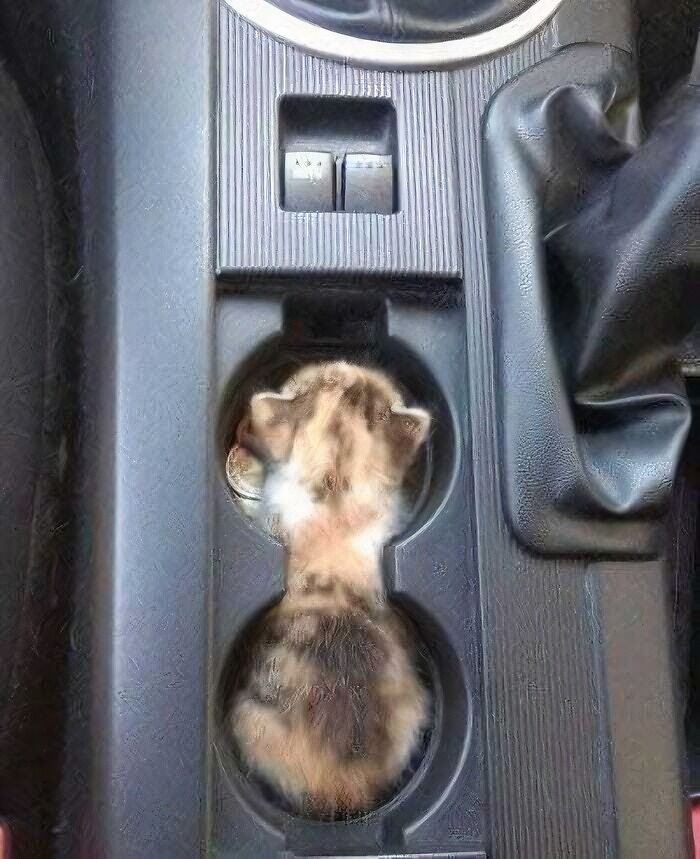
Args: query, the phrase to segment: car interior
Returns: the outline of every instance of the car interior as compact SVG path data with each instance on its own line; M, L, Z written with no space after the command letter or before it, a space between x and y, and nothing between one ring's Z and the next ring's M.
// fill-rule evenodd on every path
M327 859L331 857L501 859L690 859L700 852L700 3L694 0L151 0L0 0L0 858L153 859ZM429 734L413 769L377 809L348 819L316 820L295 813L245 771L227 729L227 705L250 625L283 596L284 547L249 518L227 467L235 433L253 393L278 384L293 368L315 360L369 361L386 369L433 418L431 436L411 472L410 521L382 552L386 596L415 626L435 707Z

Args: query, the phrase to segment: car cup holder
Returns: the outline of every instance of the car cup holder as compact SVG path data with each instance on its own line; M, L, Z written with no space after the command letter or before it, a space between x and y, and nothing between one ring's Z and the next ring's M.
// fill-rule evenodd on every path
M449 360L452 333L463 347L458 305L446 310L439 340L418 351L411 347L411 329L430 314L411 303L395 307L383 297L324 289L312 297L293 295L281 301L236 294L222 300L218 323L219 413L217 423L217 553L219 564L215 602L215 734L217 796L221 808L220 839L241 838L240 826L255 821L290 851L327 850L328 838L339 849L373 851L378 839L393 853L407 847L411 832L440 848L441 816L469 782L469 791L477 790L482 778L478 675L477 601L461 604L460 597L475 589L476 571L466 567L468 522L461 493L465 482L458 479L463 462L456 410L461 410L462 387L448 381L458 364ZM256 486L246 486L231 464L237 431L254 392L280 386L297 366L325 360L346 360L382 368L404 389L406 402L426 407L433 417L431 435L407 478L405 489L412 513L404 532L393 539L383 555L388 598L417 633L420 672L433 700L432 722L412 763L392 791L371 811L343 820L314 820L294 813L268 785L250 776L239 761L228 724L230 698L237 685L242 657L263 615L283 594L284 548L255 520ZM458 584L450 598L446 580L454 577ZM451 617L444 618L440 603L450 607ZM455 538L448 542L444 532L454 532ZM464 640L464 629L470 630L470 642Z
M404 347L389 344L378 362L365 350L309 347L296 349L284 344L283 338L275 338L253 357L249 377L233 379L230 399L224 408L222 434L224 440L225 474L233 499L245 514L257 522L256 514L261 498L265 470L263 464L239 442L247 408L253 394L261 390L278 389L296 368L309 363L342 360L387 370L402 391L406 403L421 402L395 374L395 367L415 380L424 371ZM440 488L435 486L435 468L434 457L438 458L438 477L448 469L445 451L452 450L453 439L443 437L452 431L450 424L445 422L444 415L432 417L435 429L421 448L406 477L402 490L407 511L404 531L410 531L439 496ZM430 386L430 379L425 377L423 388ZM444 401L440 406L446 409Z

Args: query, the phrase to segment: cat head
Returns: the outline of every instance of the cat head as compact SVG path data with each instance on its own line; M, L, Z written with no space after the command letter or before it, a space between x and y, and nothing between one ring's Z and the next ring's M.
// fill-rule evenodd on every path
M295 477L315 502L339 502L348 497L378 498L399 488L430 428L430 416L424 409L406 407L399 390L383 372L343 362L330 362L306 366L294 374L279 391L268 391L256 394L251 400L249 428L256 446L269 462L288 464Z

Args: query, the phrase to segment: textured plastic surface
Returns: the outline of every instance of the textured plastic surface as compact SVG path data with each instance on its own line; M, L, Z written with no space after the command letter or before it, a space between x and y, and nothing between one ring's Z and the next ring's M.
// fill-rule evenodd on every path
M83 424L84 483L81 487L89 546L84 563L90 579L83 594L89 608L76 632L76 644L89 661L74 688L70 708L76 728L67 768L63 813L70 819L64 838L72 840L64 856L192 858L201 854L208 840L208 633L210 620L211 532L209 452L207 444L214 285L212 246L214 103L211 80L213 26L211 4L205 0L156 0L145 5L139 0L123 0L63 9L62 28L69 28L77 105L78 167L85 232L82 252L86 278L85 372L83 398L89 417ZM90 78L84 80L85 45L90 46Z
M295 275L301 286L310 272L360 275L465 274L464 311L451 311L467 361L440 374L468 372L462 388L448 378L440 387L444 396L467 398L456 411L466 467L474 488L473 517L463 516L459 539L474 532L482 619L484 716L488 753L488 853L495 859L614 855L617 833L627 819L613 816L613 764L605 751L627 727L606 719L606 653L600 646L600 614L608 593L595 590L603 570L585 574L585 563L535 560L515 545L503 523L498 494L491 327L481 191L480 124L486 105L500 85L542 56L547 41L539 36L501 59L451 74L395 75L353 70L303 56L266 38L222 8L220 23L220 96L219 255L225 274ZM282 821L265 805L242 812L241 788L228 764L215 708L210 709L209 735L204 732L202 701L218 702L222 667L244 619L277 591L259 568L281 571L281 553L234 514L222 478L222 448L215 432L208 460L198 430L219 417L231 372L282 325L281 305L269 298L228 296L217 303L216 350L234 350L226 365L216 360L218 383L208 395L212 311L201 236L208 234L207 158L200 139L214 101L206 88L207 43L182 42L175 34L202 31L201 9L185 3L143 13L122 4L109 13L117 40L113 85L136 100L109 102L115 138L105 154L115 166L118 250L108 292L115 295L120 343L118 368L105 368L119 418L99 434L117 460L100 482L106 490L119 473L120 514L112 519L113 562L105 558L114 597L97 601L98 627L113 630L96 653L98 665L112 665L96 697L96 723L110 726L110 745L98 755L96 794L105 801L96 820L106 855L146 855L191 856L202 841L228 855L292 853L342 854L342 841L319 845L308 826ZM362 216L284 214L276 208L273 106L279 94L309 92L389 96L396 106L405 188L415 187L403 221ZM158 61L159 76L144 74L133 54L149 32L161 32L156 15L170 23ZM188 211L171 207L164 235L163 210L141 199L173 187L188 188ZM405 839L407 829L373 830L371 825L337 834L359 851L373 835ZM164 80L181 80L185 68L190 96L174 118ZM210 523L206 501L209 486L215 497L217 554L208 598ZM417 354L440 345L442 329L417 334L409 348ZM135 106L149 104L149 129L132 142ZM464 838L466 803L442 830ZM210 675L205 694L200 673L211 623ZM159 319L157 340L143 342L142 319ZM653 710L644 734L654 744L661 716ZM667 790L650 786L645 803L661 806ZM408 305L406 310L430 325L440 317ZM624 649L613 658L620 671L634 655ZM641 703L640 691L628 687L627 704ZM429 296L434 283L406 284ZM152 532L142 525L155 517L165 525ZM671 784L677 776L672 759L665 761ZM652 675L645 694L658 702ZM424 830L434 846L431 815ZM398 571L412 569L399 555ZM633 583L626 582L626 594L634 601ZM408 839L400 852L417 852ZM377 844L368 855L387 853ZM305 285L317 291L322 279ZM207 796L207 814L198 803Z
M310 57L265 36L221 4L219 14L219 132L218 267L223 278L246 274L277 276L302 273L356 276L361 273L384 277L455 278L461 274L462 265L457 208L457 177L450 133L451 76L444 74L405 74L368 71ZM390 217L355 213L294 213L281 210L276 135L279 117L285 123L285 102L299 96L338 96L392 103L396 116L397 152L383 148L384 141L369 131L375 124L362 116L356 124L357 152L392 152L397 168L397 198L400 210ZM366 148L368 141L383 146ZM345 152L345 138L337 141Z

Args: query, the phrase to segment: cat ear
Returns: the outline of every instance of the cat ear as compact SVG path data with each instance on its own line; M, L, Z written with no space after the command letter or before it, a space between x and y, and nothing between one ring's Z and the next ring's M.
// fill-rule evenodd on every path
M431 417L428 412L420 408L410 408L396 405L391 408L389 437L394 457L397 463L404 468L409 466L417 451L426 438L430 429Z
M291 444L293 429L293 416L292 411L293 397L275 392L263 392L253 395L250 406L250 430L255 439L265 450L271 459L276 460L284 459L288 455Z

